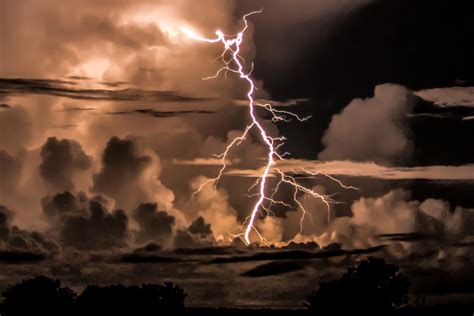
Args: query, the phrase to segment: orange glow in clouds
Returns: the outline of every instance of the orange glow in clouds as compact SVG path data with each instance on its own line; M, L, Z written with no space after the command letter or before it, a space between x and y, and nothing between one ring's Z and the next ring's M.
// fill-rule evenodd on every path
M328 196L320 194L298 183L294 177L275 167L275 160L283 160L288 153L278 153L278 149L284 144L286 137L273 137L269 136L256 115L255 108L262 107L271 113L273 122L283 121L288 122L293 118L299 121L306 121L310 117L300 117L294 113L276 109L270 104L261 104L254 101L255 84L250 76L253 69L246 70L242 63L244 59L239 55L245 32L248 28L247 18L252 15L263 12L260 10L251 12L243 16L244 27L236 35L226 35L220 30L216 30L216 38L207 38L197 34L188 28L181 28L182 32L191 39L212 44L221 43L224 48L221 58L224 65L214 75L203 79L205 80L217 78L223 71L226 75L229 71L237 75L248 84L247 100L251 122L246 127L241 135L233 139L227 146L225 151L218 156L222 161L222 165L217 176L204 182L199 188L197 193L206 185L212 183L216 184L225 171L228 153L234 146L238 146L247 136L251 129L257 129L262 140L267 148L267 161L262 173L257 179L255 183L249 190L257 186L259 191L255 194L258 198L250 214L244 222L245 227L243 232L236 236L243 236L246 244L250 244L250 234L252 230L265 242L263 237L254 225L258 212L263 208L269 215L272 213L270 208L274 204L280 204L291 208L291 204L273 199L282 184L290 185L294 189L293 201L302 212L300 224L300 232L307 212L297 198L298 193L303 193L322 200L327 208L329 221L330 217L330 204L333 200ZM268 196L267 179L272 173L276 174L280 180ZM355 189L343 185L340 181L331 177L337 183L347 189Z

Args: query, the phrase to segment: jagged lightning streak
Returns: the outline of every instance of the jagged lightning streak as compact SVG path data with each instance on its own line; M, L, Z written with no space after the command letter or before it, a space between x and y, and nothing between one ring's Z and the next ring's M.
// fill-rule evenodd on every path
M286 137L273 137L269 136L256 116L255 107L265 108L272 116L272 122L289 122L292 117L302 122L307 120L311 117L301 117L294 113L273 108L270 103L262 104L255 102L254 97L255 85L250 76L253 69L253 62L250 72L245 72L242 62L245 60L239 55L245 32L248 28L247 18L254 14L261 13L262 9L248 13L243 16L244 27L236 35L226 35L218 29L215 33L217 37L213 38L205 38L183 27L182 32L194 40L210 43L223 43L224 50L220 57L224 64L213 76L202 78L205 80L217 78L223 72L231 72L237 74L240 78L248 83L247 97L251 122L240 136L233 139L227 146L224 152L217 156L223 162L217 176L202 183L196 192L201 191L204 186L212 182L216 184L225 171L228 152L236 145L238 145L245 139L252 128L256 128L268 150L267 159L261 176L249 190L258 186L257 200L250 214L244 222L245 230L242 234L246 243L250 244L250 234L253 229L261 239L265 241L260 233L254 226L255 219L260 209L265 210L268 214L272 213L270 209L272 204L278 204L290 207L291 205L282 201L275 200L274 197L283 182L294 189L293 200L303 212L300 223L300 229L302 230L304 218L307 212L302 204L297 198L298 193L303 193L321 200L328 209L328 222L330 218L330 204L334 202L330 196L320 194L298 183L295 178L275 166L276 160L283 160L288 153L279 154L277 150L285 143ZM270 197L266 197L267 181L272 172L281 178ZM346 189L357 189L353 187L346 186L338 180L330 176L324 175ZM319 175L322 173L313 173L303 170L307 175ZM231 59L225 59L230 51ZM269 202L269 206L264 205L265 200Z

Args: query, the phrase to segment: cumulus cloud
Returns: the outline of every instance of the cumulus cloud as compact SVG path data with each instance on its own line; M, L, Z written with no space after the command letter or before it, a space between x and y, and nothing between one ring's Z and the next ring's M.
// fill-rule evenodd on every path
M211 224L206 223L205 219L201 216L197 217L186 230L178 230L175 237L174 242L175 248L197 248L213 246L215 242L214 236L211 228Z
M351 207L352 216L337 217L327 225L322 234L307 235L309 240L314 240L323 246L335 242L340 243L347 248L355 248L371 246L381 243L376 237L381 235L396 236L400 235L415 236L429 236L442 243L451 240L463 240L466 236L473 236L472 223L474 219L474 210L458 206L452 211L448 202L442 200L428 199L422 202L410 199L410 194L406 191L398 189L393 190L382 196L370 198L361 198L353 203Z
M172 236L173 232L173 227L175 223L175 217L174 217L163 211L158 211L158 205L155 203L142 203L133 211L133 217L139 226L139 230L137 234L137 242L141 243L145 243L149 241L155 241L161 244L167 244Z
M205 219L201 216L199 216L196 220L192 222L190 226L188 227L188 231L193 234L199 235L200 237L204 238L212 234L211 224L206 223Z
M98 173L94 175L94 182L92 191L106 194L115 200L117 206L125 209L130 210L140 203L145 202L157 202L159 206L165 209L171 209L174 198L173 192L172 192L162 185L158 178L160 169L158 158L150 153L144 153L144 149L140 148L139 144L130 139L121 139L114 137L109 140L102 156L102 168Z
M119 209L110 212L114 203L108 197L101 195L90 196L82 192L76 194L66 191L57 193L51 196L46 196L42 200L43 213L48 220L50 233L64 246L71 246L77 249L84 250L106 250L112 248L125 247L129 241L128 218L124 211Z
M232 235L238 232L239 226L240 225L237 218L237 211L229 204L227 192L221 188L217 188L211 183L203 186L201 190L195 194L192 198L184 207L187 214L192 214L203 217L207 223L211 225L214 236L217 241L228 241L232 240ZM193 190L196 191L209 179L205 177L197 177L191 184Z
M41 155L42 161L39 167L41 176L52 191L67 190L75 190L74 180L74 176L81 171L87 170L91 167L92 161L92 157L88 156L83 150L81 145L77 142L73 140L65 139L60 140L55 137L49 137L42 147L41 150Z
M322 200L306 195L301 195L298 200L307 212L305 213L300 209L290 211L286 213L286 218L282 223L284 229L283 232L283 240L291 240L298 237L298 235L308 236L315 235L319 235L323 233L327 227L328 223L328 219L333 219L331 211L327 209L327 207ZM312 189L319 194L327 194L323 186L317 186Z
M0 204L0 240L2 241L6 240L9 236L10 232L9 223L9 215L10 211L4 206Z
M75 195L68 191L60 192L52 196L45 196L41 202L44 214L49 218L53 219L60 217L64 215L71 214L81 209L80 199Z
M94 193L103 193L115 200L117 207L129 212L142 203L158 203L159 209L166 211L180 222L175 196L180 198L179 209L189 196L189 182L198 175L213 176L214 169L172 167L170 163L165 174L161 174L162 165L173 159L193 159L197 157L209 157L219 152L246 122L245 108L229 106L229 101L245 95L245 85L237 84L239 77L229 76L229 80L202 81L202 77L214 73L221 65L212 62L222 49L221 45L210 45L191 40L178 31L183 26L205 36L213 36L216 27L231 33L242 26L241 18L234 16L234 1L205 0L198 3L191 1L103 1L65 1L60 4L50 0L40 5L30 0L10 2L0 14L5 22L4 43L0 49L4 59L0 60L1 102L10 105L0 111L0 125L9 127L0 137L0 145L12 158L20 148L27 147L31 159L23 166L21 183L22 201L20 217L36 225L40 212L39 201L45 194L68 190L73 192L90 190ZM255 165L262 153L262 145L250 141L235 150L231 159L238 158L246 166ZM253 57L252 30L250 27L242 53L246 57ZM16 196L0 202L8 205L20 199ZM80 164L84 155L93 157L88 164ZM197 113L186 116L169 116L176 112ZM179 228L186 227L195 217L194 213ZM133 142L128 152L120 142ZM75 11L74 18L70 19L63 12ZM260 88L258 98L269 97ZM132 115L111 115L107 113L136 113ZM46 138L54 135L57 141ZM156 114L166 114L166 119ZM34 55L24 53L34 51Z
M458 206L451 210L451 204L445 201L437 199L427 199L420 204L419 209L425 214L436 220L447 238L460 238L474 235L474 209L465 208Z
M14 215L14 212L4 206L0 205L0 250L5 250L14 253L33 253L41 255L46 255L53 256L58 255L61 251L60 245L55 241L36 231L30 232L11 225L11 220Z
M392 84L383 84L375 87L374 97L366 99L355 99L338 114L334 116L322 140L326 148L319 154L319 158L325 160L341 160L372 161L384 164L394 163L408 157L412 150L412 146L406 124L406 115L412 110L414 99L411 92L404 87Z
M116 247L122 247L126 246L128 235L128 218L123 210L116 210L112 212L108 211L103 204L94 200L90 200L88 207L89 214L87 216L79 215L64 216L59 237L62 243L67 246L72 246L78 249L100 249L104 250Z

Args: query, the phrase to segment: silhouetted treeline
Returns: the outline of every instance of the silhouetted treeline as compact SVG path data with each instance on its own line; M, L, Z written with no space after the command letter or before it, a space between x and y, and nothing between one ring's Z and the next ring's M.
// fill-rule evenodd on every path
M79 295L67 287L61 287L60 281L43 276L38 276L21 282L4 291L1 311L1 315L28 315L33 311L37 314L54 314L75 315L89 313L99 310L116 311L132 310L141 315L159 315L162 311L183 310L186 296L183 289L170 283L162 285L154 284L144 284L137 286L114 285L102 287L93 285L87 286L85 290Z
M369 257L361 262L355 267L350 267L339 279L320 283L318 289L307 297L304 309L294 310L280 310L264 309L252 310L217 308L185 308L184 302L187 295L180 287L167 282L163 285L147 284L128 286L121 285L101 286L89 285L79 295L68 287L62 287L60 281L41 276L23 281L5 290L2 295L3 300L0 306L0 315L86 315L95 314L99 311L106 311L106 314L159 315L170 315L174 313L188 315L248 315L284 315L289 313L296 315L362 314L369 315L436 315L440 314L471 315L474 311L474 304L433 306L427 307L419 304L415 306L408 305L411 281L394 265L385 263L383 259Z
M306 306L314 310L319 309L352 310L372 310L382 312L387 312L396 307L399 307L408 303L408 295L411 283L407 277L399 272L399 268L394 265L385 263L384 259L370 257L363 261L356 267L352 267L348 268L346 273L338 280L334 280L320 283L319 288L316 292L308 296Z

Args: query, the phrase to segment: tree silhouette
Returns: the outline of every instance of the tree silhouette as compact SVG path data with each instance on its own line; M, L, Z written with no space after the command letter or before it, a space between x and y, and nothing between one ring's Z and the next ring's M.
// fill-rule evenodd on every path
M139 286L133 286L115 285L102 287L93 285L88 286L78 297L74 291L66 287L61 287L60 280L53 280L44 276L39 276L19 283L9 288L3 292L3 302L0 306L0 315L29 315L28 311L33 310L37 313L45 314L78 315L88 314L98 310L105 309L110 312L115 311L132 310L142 315L156 315L168 310L181 310L185 308L184 302L187 295L179 286L167 282L163 285L153 284L143 284Z
M352 267L348 268L346 273L338 280L320 283L318 290L307 297L307 301L304 305L312 310L330 310L385 311L389 311L404 304L408 304L408 293L411 283L408 278L399 272L399 268L394 265L385 263L384 259L370 257L363 261L356 267Z
M76 295L70 288L62 287L59 280L53 280L44 276L36 276L38 277L23 281L7 289L3 293L3 309L10 313L13 311L18 312L30 309L53 312L58 312L63 310L67 310L73 306Z

